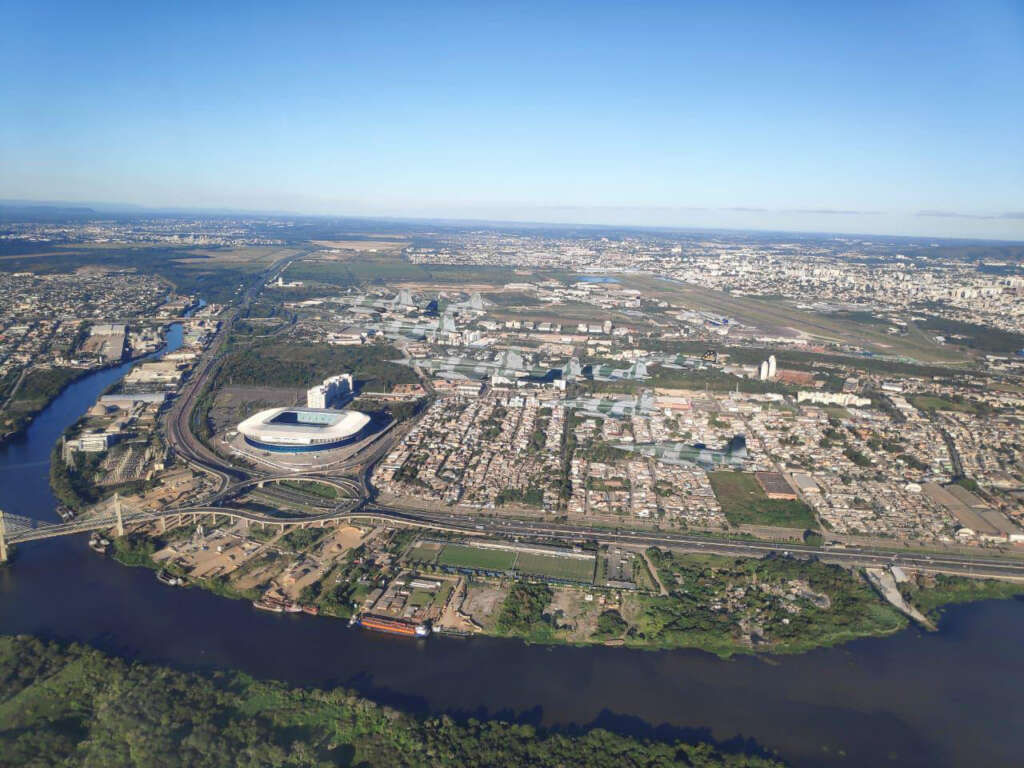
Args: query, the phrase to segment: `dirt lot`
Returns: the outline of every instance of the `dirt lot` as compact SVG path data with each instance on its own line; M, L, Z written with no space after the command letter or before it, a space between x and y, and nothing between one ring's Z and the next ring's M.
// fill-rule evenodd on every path
M281 573L290 565L290 558L279 556L269 560L236 580L235 587L242 590L254 588L277 577Z
M225 530L218 530L205 537L198 543L191 540L179 541L154 554L153 559L158 562L165 561L174 562L188 569L191 576L198 578L207 578L230 574L251 557L261 548L258 544L230 535Z
M154 510L173 505L191 498L202 484L201 480L189 469L167 471L161 474L160 478L162 485L156 487L135 502L135 508L142 510Z
M440 618L436 623L441 626L464 632L475 632L479 629L467 614L458 608L463 604L466 592L466 582L465 578L458 578L451 598L446 605Z
M261 410L274 407L306 405L306 390L294 388L228 386L218 390L210 414L218 432L227 429L233 429L240 421Z
M317 551L318 556L327 559L337 558L345 552L358 546L363 540L365 532L358 528L351 526L343 526L324 539Z
M293 600L298 600L300 594L305 587L312 584L322 578L328 570L326 566L311 558L302 558L289 568L276 579L285 596Z
M558 618L559 626L571 625L573 629L569 632L568 640L573 641L583 641L596 631L598 618L600 611L596 598L588 603L585 598L585 594L593 594L577 589L564 588L555 590L553 601L549 609L553 614L562 610L562 615Z
M470 617L486 631L493 630L502 605L507 594L507 590L493 584L474 584L468 586L466 598L462 604L461 611Z
M632 625L638 621L643 611L643 606L637 594L623 594L621 597L621 605L618 609L621 615L626 622ZM604 609L608 609L616 607L615 605L610 604Z

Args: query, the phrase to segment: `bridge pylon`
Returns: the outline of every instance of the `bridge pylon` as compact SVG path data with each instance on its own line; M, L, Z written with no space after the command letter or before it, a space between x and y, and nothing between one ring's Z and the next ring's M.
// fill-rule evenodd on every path
M8 558L7 544L6 539L6 534L3 510L0 510L0 563L6 562Z

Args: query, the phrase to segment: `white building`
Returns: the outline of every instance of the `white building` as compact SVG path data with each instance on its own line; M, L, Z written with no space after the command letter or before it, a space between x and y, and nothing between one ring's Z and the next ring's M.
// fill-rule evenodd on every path
M802 403L807 402L826 405L836 405L845 407L850 406L861 407L870 405L872 401L868 398L860 397L850 393L835 393L801 390L797 393L797 402Z
M322 384L310 388L307 392L307 408L324 409L342 406L352 398L354 393L353 379L351 374L342 374L325 379Z

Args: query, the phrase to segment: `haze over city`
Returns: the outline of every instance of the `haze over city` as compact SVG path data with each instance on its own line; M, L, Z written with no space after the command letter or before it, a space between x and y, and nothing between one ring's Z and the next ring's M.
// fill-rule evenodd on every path
M0 65L9 74L0 85L0 199L345 215L870 233L1021 239L1024 231L1024 14L1018 2L705 5L682 3L529 3L509 6L399 4L386 9L328 3L138 5L128 14L119 3L5 3Z

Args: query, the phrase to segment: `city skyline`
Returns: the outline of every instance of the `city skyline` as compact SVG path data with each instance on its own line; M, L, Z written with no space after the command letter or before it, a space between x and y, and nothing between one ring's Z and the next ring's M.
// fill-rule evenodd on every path
M147 207L289 212L301 214L879 234L1021 240L1024 236L1024 140L1018 129L1024 115L1024 15L1016 3L868 5L839 8L738 8L727 10L652 4L629 8L572 4L505 9L401 7L386 14L309 3L293 12L222 5L197 19L198 8L140 8L129 17L114 7L8 3L0 65L17 74L0 84L7 119L0 128L0 199L106 201Z

